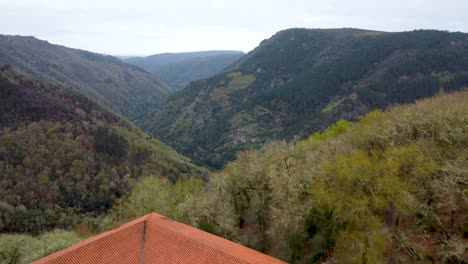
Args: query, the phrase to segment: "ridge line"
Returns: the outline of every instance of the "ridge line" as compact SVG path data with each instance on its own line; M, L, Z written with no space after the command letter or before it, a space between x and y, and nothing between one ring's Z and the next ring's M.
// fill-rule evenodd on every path
M240 261L244 263L248 263L247 261L239 257L235 256L234 256L223 250L214 247L189 236L185 235L179 233L152 221L150 223L155 225L160 228L166 231L175 235L191 241L203 247L205 247L217 252L218 252L227 257L231 259L234 259ZM194 228L202 232L207 233L214 236L228 241L237 245L238 246L254 251L256 251L243 245L227 239L222 238L197 228ZM185 225L185 224L178 222L168 218L168 219L173 221L177 223ZM272 257L264 253L260 252L258 252L268 257ZM146 227L146 222L148 222L147 220L145 223L145 229Z
M144 250L145 242L146 232L146 228L148 220L146 219L145 219L143 228L142 237L141 249L140 258L140 264L144 264Z

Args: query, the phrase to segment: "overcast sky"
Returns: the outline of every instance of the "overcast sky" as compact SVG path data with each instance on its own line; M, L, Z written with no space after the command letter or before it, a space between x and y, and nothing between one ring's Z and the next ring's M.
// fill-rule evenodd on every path
M387 31L401 31L417 29L436 29L468 32L468 0L301 0L120 0L0 0L0 33L11 35L32 35L56 44L114 55L147 55L156 53L222 49L249 51L258 45L261 40L268 38L279 30L294 27L321 28L352 27Z

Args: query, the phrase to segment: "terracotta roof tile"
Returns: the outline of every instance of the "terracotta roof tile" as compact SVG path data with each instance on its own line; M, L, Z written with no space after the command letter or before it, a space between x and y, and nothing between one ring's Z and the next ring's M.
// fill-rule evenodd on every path
M116 229L106 232L34 262L36 264L89 263L111 263L115 264L126 263L149 263L153 264L182 263L198 264L205 263L218 263L229 264L252 263L285 263L279 260L240 245L189 226L174 221L158 214L152 213L128 223Z

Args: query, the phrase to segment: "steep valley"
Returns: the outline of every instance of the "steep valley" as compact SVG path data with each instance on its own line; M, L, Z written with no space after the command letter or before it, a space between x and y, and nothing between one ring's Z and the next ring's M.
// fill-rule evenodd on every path
M374 109L386 109L395 105L410 103L417 99L433 96L442 90L448 92L461 89L468 84L468 34L426 30L396 33L391 33L352 29L289 29L277 33L222 72L210 78L191 83L187 88L173 95L153 114L147 114L143 128L199 163L220 169L240 151L259 148L271 139L283 139L290 140L296 137L303 138L323 129L341 119L354 120Z

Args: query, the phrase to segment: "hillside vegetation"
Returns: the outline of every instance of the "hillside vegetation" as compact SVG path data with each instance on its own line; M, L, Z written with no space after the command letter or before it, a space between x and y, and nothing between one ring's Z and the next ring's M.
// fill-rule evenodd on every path
M37 236L33 236L25 234L6 234L0 235L0 263L15 264L29 264L33 261L75 244L85 239L72 231L61 231L58 230L50 232Z
M175 183L178 178L201 177L205 174L204 170L193 165L190 160L178 154L171 148L146 134L121 117L113 113L87 97L58 85L33 80L16 72L10 67L3 67L0 71L0 232L25 232L35 234L55 228L71 228L78 224L86 224L86 216L94 217L106 212L115 203L117 199L130 191L136 179L143 176L163 177Z
M449 91L457 90L468 84L468 34L426 30L397 33L390 33L351 29L290 29L279 32L218 75L192 83L185 89L175 94L145 122L144 128L182 153L189 156L195 161L219 168L223 167L239 151L259 148L272 139L283 139L304 138L342 119L356 121L358 117L376 109L386 109L393 105L410 103L417 99L433 96L440 90Z
M171 88L156 77L132 65L125 63L118 59L110 56L106 56L86 51L74 49L52 44L32 37L10 36L0 35L0 65L12 65L21 73L30 75L34 78L59 84L66 88L71 88L103 104L114 111L123 115L133 121L138 120L142 114L164 101L172 92Z
M236 61L244 55L244 53L239 51L204 51L202 52L170 53L159 54L146 57L129 58L124 61L128 62L142 68L154 74L159 78L164 81L177 90L180 90L184 88L192 81L193 81L210 77L222 71L222 70Z
M143 81L140 86L123 86L121 76L132 85L137 75L150 81L149 73L111 58L52 45L32 38L0 36L0 65L0 85L0 263L27 263L148 213L156 212L292 263L468 263L468 90L468 34L433 31L390 33L351 29L321 30L291 29L280 32L215 76L194 82L174 95L155 113L144 113L158 104L161 93L152 97L156 87ZM109 108L123 114L197 161L221 169L210 174L167 145L153 138ZM100 81L82 82L108 77L113 86L101 86ZM53 59L61 63L48 64Z
M468 92L464 91L419 101L415 104L393 108L389 112L373 111L354 124L343 120L305 140L291 143L280 141L270 143L260 150L239 153L236 160L214 176L205 187L202 182L169 184L163 179L149 178L141 179L132 193L111 210L107 221L125 221L151 211L160 211L171 217L293 263L319 263L327 259L331 263L467 263L468 227L466 222L468 209Z

